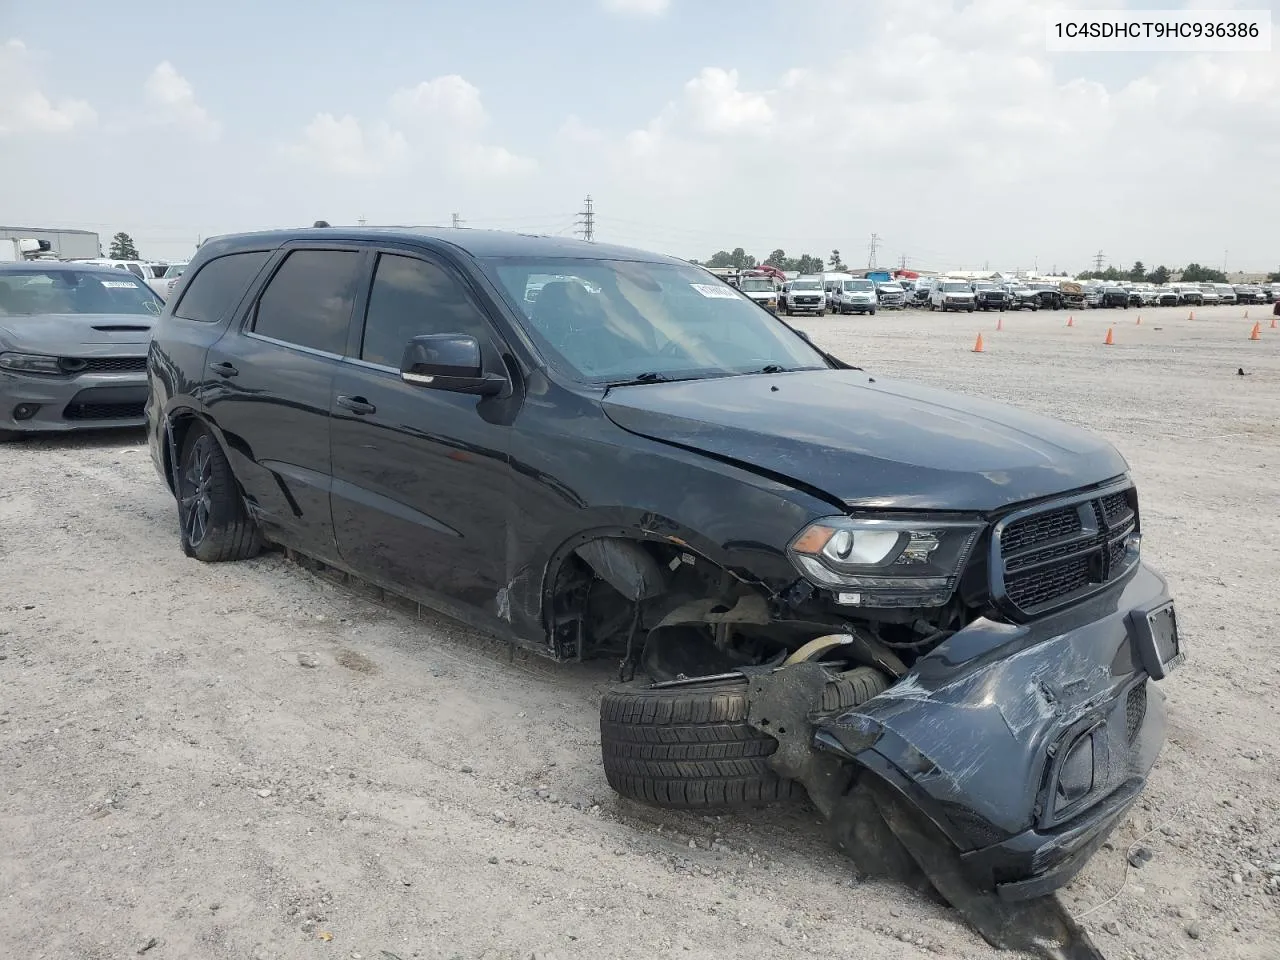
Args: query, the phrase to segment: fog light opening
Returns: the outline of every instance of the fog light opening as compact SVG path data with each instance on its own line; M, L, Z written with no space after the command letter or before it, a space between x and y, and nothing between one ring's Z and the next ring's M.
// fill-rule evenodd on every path
M14 421L25 421L34 417L40 408L40 404L22 403L15 406L12 413Z
M1083 735L1073 742L1066 755L1059 772L1054 808L1056 812L1064 810L1085 797L1092 791L1094 783L1094 753L1093 732Z

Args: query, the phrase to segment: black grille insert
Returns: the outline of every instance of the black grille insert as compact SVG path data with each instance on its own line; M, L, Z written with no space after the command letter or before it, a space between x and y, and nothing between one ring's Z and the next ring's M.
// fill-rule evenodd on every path
M64 372L71 373L96 372L145 372L147 367L147 357L110 357L82 358L64 357L59 360L59 366Z
M1138 530L1137 494L1132 487L1095 496L1082 495L1047 505L1042 508L1015 514L996 529L992 570L994 595L1005 598L1024 618L1043 614L1085 597L1129 571L1138 558L1133 536Z
M145 412L145 401L136 403L73 403L68 405L64 411L64 417L69 420L85 421L96 420L141 419Z

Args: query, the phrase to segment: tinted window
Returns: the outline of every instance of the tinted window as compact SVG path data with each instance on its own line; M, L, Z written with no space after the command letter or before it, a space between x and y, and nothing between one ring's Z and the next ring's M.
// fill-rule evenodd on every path
M174 316L199 322L218 322L239 302L248 284L254 278L270 256L269 252L249 252L229 255L210 260L186 285L185 290L173 312ZM180 276L182 268L171 268L167 275Z
M337 354L344 354L359 272L360 254L353 251L304 250L290 254L268 284L259 301L253 329L258 334L288 343Z
M399 368L407 342L415 336L434 334L468 334L483 344L489 337L485 319L463 286L448 272L435 264L409 257L385 254L379 257L367 311L361 353L362 360Z

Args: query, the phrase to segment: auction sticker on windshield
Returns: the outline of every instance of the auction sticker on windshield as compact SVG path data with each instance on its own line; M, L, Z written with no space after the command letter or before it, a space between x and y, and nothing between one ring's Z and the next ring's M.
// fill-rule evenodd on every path
M100 282L104 288L121 289L136 289L136 284L129 281L121 281L108 280Z
M738 295L734 290L728 287L709 284L699 284L695 283L689 285L695 290L705 297L723 299L737 299Z

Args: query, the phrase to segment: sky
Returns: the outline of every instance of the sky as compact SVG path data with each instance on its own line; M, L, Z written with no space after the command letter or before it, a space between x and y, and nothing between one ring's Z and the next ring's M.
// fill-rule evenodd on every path
M569 236L590 194L598 239L694 259L739 246L761 260L776 248L867 263L873 233L879 262L925 269L1088 269L1099 250L1115 266L1203 263L1232 270L1280 269L1280 53L1047 53L1043 3L1032 0L477 0L467 3L424 0L227 0L154 6L0 0L0 224L130 232L144 257L182 259L207 235L313 223L448 224L456 212L465 225ZM1190 6L1273 10L1278 0L1215 0ZM1130 1L1129 8L1174 8L1186 3ZM1052 6L1120 8L1124 0Z

